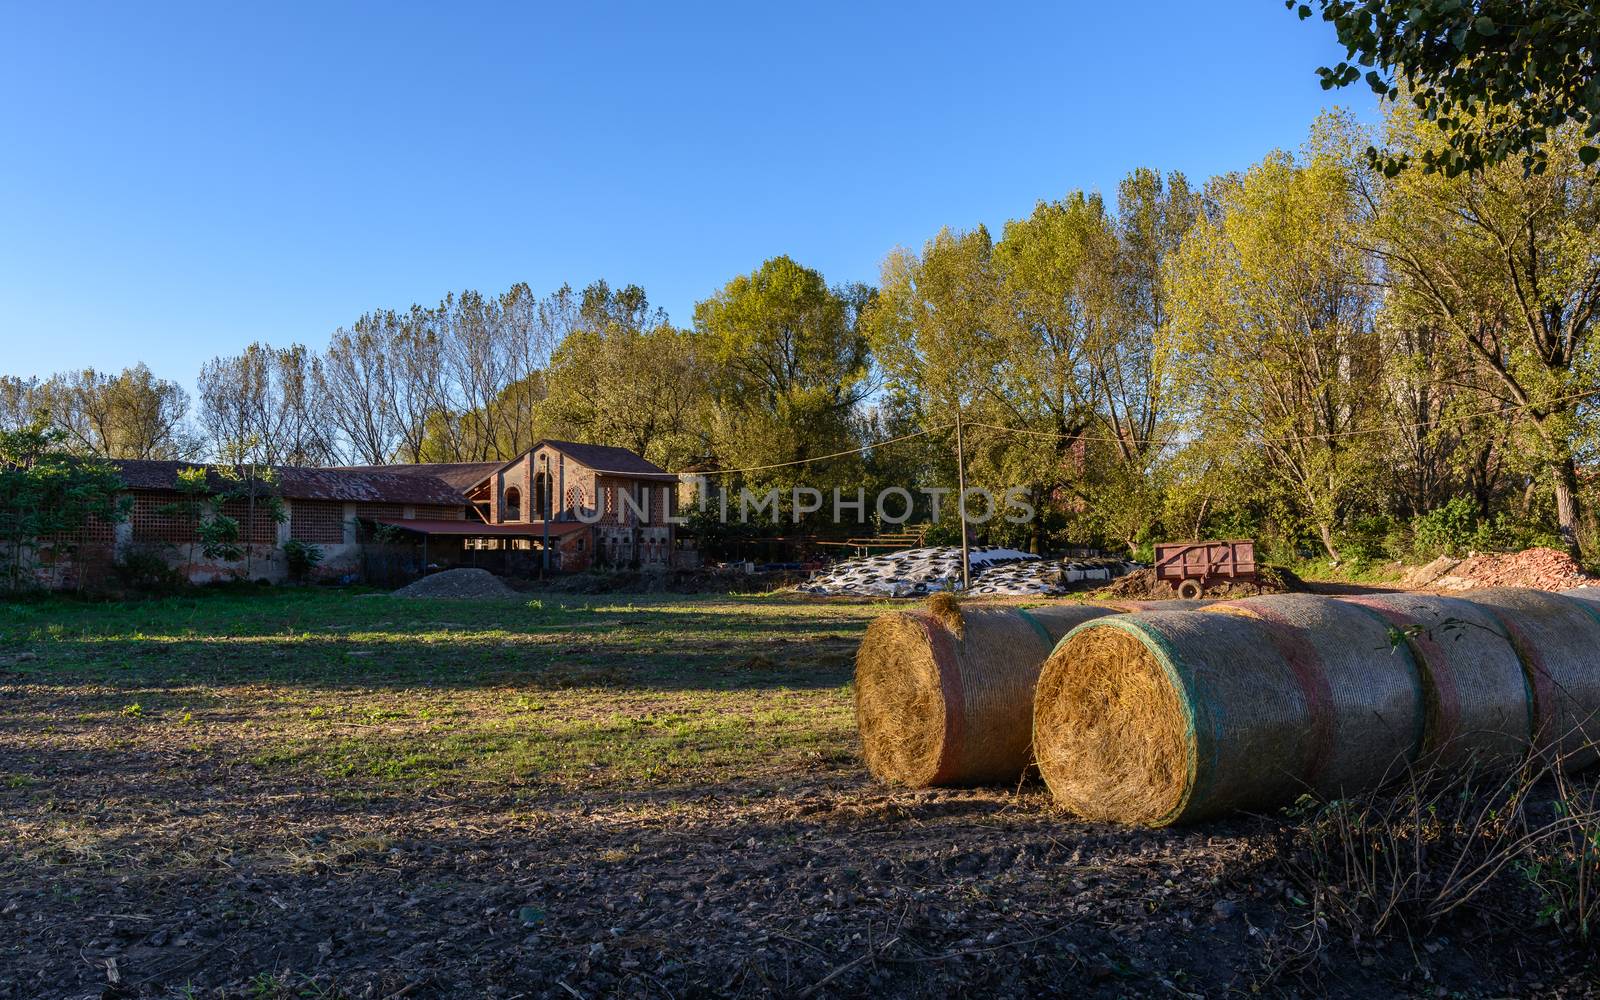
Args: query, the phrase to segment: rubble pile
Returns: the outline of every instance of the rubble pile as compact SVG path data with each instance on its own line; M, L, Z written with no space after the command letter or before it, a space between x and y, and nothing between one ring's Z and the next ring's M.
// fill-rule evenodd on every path
M1569 554L1553 549L1540 547L1511 553L1473 555L1458 561L1443 557L1414 572L1405 582L1414 587L1429 587L1447 591L1462 591L1494 587L1519 587L1550 591L1559 591L1598 582L1582 570Z

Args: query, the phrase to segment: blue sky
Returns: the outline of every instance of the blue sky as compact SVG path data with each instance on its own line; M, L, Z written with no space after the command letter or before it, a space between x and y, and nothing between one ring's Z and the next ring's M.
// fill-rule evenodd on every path
M1273 148L1297 146L1329 97L1313 70L1340 55L1326 26L1300 23L1275 0L992 6L976 4L209 4L42 4L0 0L0 374L35 375L83 365L113 370L139 361L190 386L203 360L258 340L324 347L329 332L369 309L436 301L452 288L498 291L521 279L542 293L567 282L638 282L679 322L730 277L785 252L837 282L874 279L882 256L895 245L918 246L941 226L998 225L1078 186L1112 193L1121 176L1141 164L1203 177L1248 165ZM1367 115L1372 100L1358 87L1336 97Z

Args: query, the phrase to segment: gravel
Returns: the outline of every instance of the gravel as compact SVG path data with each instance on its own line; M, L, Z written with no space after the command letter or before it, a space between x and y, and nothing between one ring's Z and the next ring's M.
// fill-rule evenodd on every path
M515 598L520 595L488 571L476 568L459 568L439 572L427 576L393 592L392 596L408 598L477 599Z

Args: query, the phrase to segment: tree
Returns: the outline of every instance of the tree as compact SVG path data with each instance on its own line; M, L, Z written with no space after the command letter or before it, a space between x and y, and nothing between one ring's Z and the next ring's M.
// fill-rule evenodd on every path
M1494 165L1519 154L1525 171L1542 174L1548 162L1548 146L1557 133L1569 125L1582 130L1588 138L1575 152L1582 164L1595 164L1600 152L1600 47L1600 7L1571 0L1317 0L1323 21L1332 24L1348 55L1345 61L1318 70L1324 89L1350 85L1363 77L1375 92L1394 102L1404 94L1439 130L1442 141L1430 147L1383 153L1372 147L1368 154L1391 176L1412 160L1450 177ZM1284 0L1304 20L1314 13L1308 1Z
M1365 435L1376 428L1382 360L1372 322L1376 303L1370 259L1352 243L1360 218L1347 163L1314 146L1305 162L1282 153L1272 155L1239 177L1217 183L1214 210L1201 219L1169 265L1174 317L1158 341L1209 449L1260 452L1332 559L1340 558L1333 536L1336 525L1359 501L1372 470L1372 449Z
M1580 402L1600 389L1600 360L1596 351L1597 314L1600 310L1600 188L1579 157L1582 140L1570 126L1550 137L1546 171L1529 175L1509 164L1453 177L1407 173L1375 186L1371 199L1375 221L1368 247L1382 261L1392 309L1412 321L1433 324L1471 364L1472 380L1464 385L1476 410L1504 409L1522 432L1516 443L1531 467L1551 482L1558 532L1575 552L1583 542L1592 553L1597 542L1593 511L1585 508L1578 486L1575 447L1583 431ZM1386 144L1417 155L1442 148L1448 137L1409 109L1395 108L1386 120Z
M393 311L364 314L348 329L342 327L335 332L315 372L317 394L324 400L327 416L338 433L346 459L353 464L385 464L393 458L402 438L395 401L402 388L396 377L397 367L389 359L399 320Z
M831 289L819 273L783 256L769 260L753 273L734 278L716 295L695 305L695 328L713 368L714 425L712 432L717 457L725 466L746 467L806 460L854 447L853 420L856 407L868 395L868 347L858 319L873 293L862 285ZM859 464L848 459L757 474L757 480L779 486L804 482L817 488L846 484Z
M206 559L230 561L239 559L243 554L239 521L223 512L224 498L211 488L209 470L204 467L188 467L177 471L175 488L179 498L159 508L159 513L178 520L187 526L189 539L186 552L186 565L192 568L197 545Z
M64 449L64 434L39 419L16 431L0 431L0 541L7 557L6 578L9 590L18 590L23 584L22 568L43 543L69 544L93 519L110 524L126 519L129 504L118 496L124 484L115 468L101 460L76 456Z
M35 404L48 411L52 421L75 451L107 458L134 459L176 459L195 452L196 446L184 424L189 408L189 396L177 383L156 378L145 365L139 364L114 375L88 369L57 374L38 387Z
M277 349L263 343L251 343L240 355L215 357L202 367L199 379L201 423L209 436L214 454L232 456L237 460L268 464L325 465L333 456L332 435L328 433L328 418L317 388L328 381L317 374L318 360L299 344Z
M44 407L40 392L40 384L37 378L24 379L16 376L0 375L0 431L15 431L30 426Z
M672 326L664 313L650 307L642 289L632 285L614 291L602 281L585 288L577 328L568 334L553 354L548 375L548 393L536 411L538 425L552 434L589 442L626 447L666 468L677 468L706 453L709 444L703 422L708 412L711 366L701 336Z

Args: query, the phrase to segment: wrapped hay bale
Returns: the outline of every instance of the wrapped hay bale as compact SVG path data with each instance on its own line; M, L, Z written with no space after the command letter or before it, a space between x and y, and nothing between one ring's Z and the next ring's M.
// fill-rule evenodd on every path
M1490 611L1503 627L1520 657L1531 695L1533 744L1538 752L1557 756L1568 769L1587 767L1597 760L1594 744L1600 739L1600 610L1591 602L1544 591L1516 588L1496 588L1471 592L1467 600Z
M1040 665L1058 640L1080 623L1114 613L1114 608L1069 604L1024 609L1002 606L957 608L953 599L946 599L925 610L882 615L870 625L857 654L854 691L856 719L868 768L883 781L912 786L1017 782L1030 762L1032 696Z
M1345 602L1371 609L1403 638L1421 669L1425 718L1422 752L1430 764L1474 764L1490 768L1510 767L1526 756L1530 744L1533 708L1520 659L1503 626L1490 611L1459 598L1422 594L1380 594L1343 598Z
M1088 819L1161 826L1286 803L1309 789L1333 791L1378 785L1414 755L1421 739L1421 687L1407 650L1392 648L1387 627L1373 612L1329 599L1295 593L1220 603L1203 610L1156 611L1103 619L1080 626L1058 645L1042 669L1035 701L1035 738L1039 767L1056 801Z

